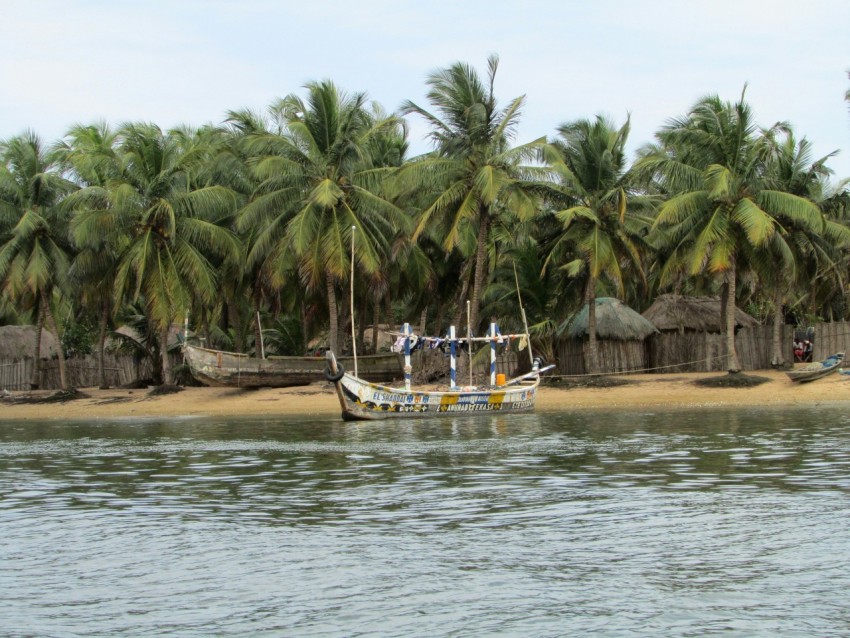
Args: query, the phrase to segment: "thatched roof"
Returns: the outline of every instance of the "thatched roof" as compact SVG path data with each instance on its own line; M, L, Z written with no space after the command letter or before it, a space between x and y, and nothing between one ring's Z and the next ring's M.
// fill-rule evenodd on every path
M649 308L641 314L649 320L661 331L684 330L718 333L722 331L721 301L719 297L691 297L669 294L659 296ZM736 307L736 327L744 327L749 328L758 325L758 321L740 309Z
M0 359L19 360L33 357L37 330L36 326L27 325L25 326L0 326ZM58 354L58 344L53 334L46 330L42 329L42 333L40 354L41 358L50 358Z
M596 298L596 334L599 339L612 339L626 341L641 340L658 331L651 322L615 298L605 297ZM588 308L586 304L579 313L575 315L568 325L567 334L570 338L581 338L587 335L588 317Z

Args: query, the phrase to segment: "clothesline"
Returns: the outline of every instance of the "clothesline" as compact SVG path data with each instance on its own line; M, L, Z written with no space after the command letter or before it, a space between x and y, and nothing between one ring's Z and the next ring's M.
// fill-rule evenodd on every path
M498 333L494 336L480 337L456 337L452 340L448 337L435 337L421 336L394 331L388 331L386 333L397 337L390 349L394 352L404 352L407 346L410 352L425 348L432 350L438 349L446 353L446 346L453 343L465 349L472 349L470 342L480 342L489 343L493 346L504 346L510 351L512 341L518 341L516 349L520 351L525 350L529 343L528 334L512 334L502 335Z
M497 334L495 336L475 337L464 337L456 336L454 341L459 342L489 342L494 341L499 342L502 340L527 338L530 336L526 333L506 334ZM440 337L422 336L411 333L408 335L402 332L394 331L386 331L386 334L398 337L409 337L417 339L421 339L427 342L436 342L440 343L452 340L448 337Z

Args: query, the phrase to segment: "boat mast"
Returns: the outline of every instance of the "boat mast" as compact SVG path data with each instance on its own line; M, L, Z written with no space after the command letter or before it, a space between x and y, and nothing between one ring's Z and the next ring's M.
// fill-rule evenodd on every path
M522 302L520 290L516 268L516 264L514 262L513 267L515 277L515 281L519 305L520 309L527 341L527 346L529 354L530 363L533 369L534 367L534 359L531 344L531 339L527 322L526 315Z
M472 348L472 343L471 310L471 302L467 299L467 315L468 337L468 351L469 373L469 385L473 386L473 378L472 361L473 357Z
M351 231L351 262L350 285L350 305L351 321L352 343L352 347L354 366L354 377L358 376L358 369L356 343L356 336L354 316L354 261L355 257L354 248L354 240L356 227L352 224Z

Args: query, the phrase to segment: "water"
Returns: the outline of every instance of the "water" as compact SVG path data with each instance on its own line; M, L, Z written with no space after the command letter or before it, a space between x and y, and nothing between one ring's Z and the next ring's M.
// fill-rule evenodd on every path
M0 424L0 636L478 636L649 635L834 636L850 634L850 533L850 413L842 408L783 410L723 410L664 413L581 413L362 424L308 420L168 420Z

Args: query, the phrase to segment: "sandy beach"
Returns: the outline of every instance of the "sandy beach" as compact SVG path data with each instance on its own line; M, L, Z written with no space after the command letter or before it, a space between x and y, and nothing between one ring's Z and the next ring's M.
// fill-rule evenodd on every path
M22 403L5 401L0 404L0 420L112 419L117 418L229 416L281 416L290 415L339 416L340 406L330 383L318 382L309 386L279 389L186 388L177 393L153 396L150 389L81 389L83 397L59 403ZM838 374L807 384L792 384L782 371L756 371L747 374L768 379L764 384L747 388L712 388L695 385L695 380L726 375L722 373L641 374L618 377L629 383L612 387L540 388L536 411L593 410L671 409L697 407L811 405L850 401L850 377Z

